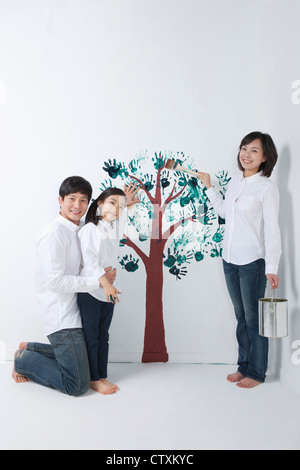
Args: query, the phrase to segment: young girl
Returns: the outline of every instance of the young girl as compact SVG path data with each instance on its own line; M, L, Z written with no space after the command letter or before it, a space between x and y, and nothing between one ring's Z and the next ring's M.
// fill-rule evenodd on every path
M134 198L139 188L134 185L123 190L116 188L109 188L102 192L97 199L93 201L87 213L85 224L79 233L82 254L83 268L81 275L85 276L97 274L102 287L89 293L78 294L78 303L80 310L87 347L91 380L90 385L92 389L102 394L108 394L115 393L119 387L107 381L107 374L109 327L111 323L115 302L119 302L118 296L121 292L120 280L118 274L118 263L119 240L124 234L127 218L126 206L133 207L139 200ZM108 266L114 268L115 278L114 286L108 279L105 270Z
M270 135L259 132L252 132L242 139L238 156L238 165L241 173L230 181L224 200L220 194L212 186L209 174L199 172L199 178L207 189L206 193L216 211L225 221L222 257L227 288L233 304L237 321L238 361L238 371L226 377L229 382L237 382L238 387L251 388L256 386L265 381L268 359L268 339L259 335L258 330L258 299L264 297L267 277L272 289L278 288L279 280L277 274L279 261L281 253L281 240L278 222L279 200L279 195L276 184L269 179L277 160L277 151Z

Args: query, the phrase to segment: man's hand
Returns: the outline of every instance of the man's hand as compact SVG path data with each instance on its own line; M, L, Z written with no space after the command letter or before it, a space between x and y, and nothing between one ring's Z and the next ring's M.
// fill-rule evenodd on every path
M105 275L108 280L111 283L109 284L113 284L116 278L116 268L112 269L112 267L110 266L106 268L105 269Z

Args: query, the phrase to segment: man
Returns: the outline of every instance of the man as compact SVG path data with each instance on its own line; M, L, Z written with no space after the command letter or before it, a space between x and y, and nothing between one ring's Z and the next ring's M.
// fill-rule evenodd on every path
M15 355L13 374L14 380L18 383L30 380L40 384L74 396L83 395L89 388L90 380L89 367L83 330L77 302L77 292L86 292L98 289L105 276L110 282L114 282L115 272L109 272L110 266L105 270L101 268L97 274L98 278L80 276L81 262L81 254L78 233L81 219L85 214L92 195L92 188L89 182L77 175L64 180L59 191L60 212L57 218L48 225L39 236L36 247L36 285L37 293L42 309L44 332L51 344L31 343L21 343Z

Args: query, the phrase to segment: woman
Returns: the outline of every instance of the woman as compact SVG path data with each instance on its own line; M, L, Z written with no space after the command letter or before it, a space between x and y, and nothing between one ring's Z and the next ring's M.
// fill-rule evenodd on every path
M278 158L277 151L270 135L259 132L252 132L243 138L239 147L238 164L241 173L230 181L225 199L212 187L209 173L199 173L198 177L207 188L206 194L218 214L225 219L225 228L222 253L224 270L227 287L233 304L237 321L237 339L239 348L238 357L238 371L226 377L229 382L237 382L238 387L252 388L265 381L268 359L268 339L259 335L258 330L258 299L264 297L267 277L272 289L278 288L279 280L277 274L281 250L281 240L278 222L279 202L279 194L276 184L269 179Z

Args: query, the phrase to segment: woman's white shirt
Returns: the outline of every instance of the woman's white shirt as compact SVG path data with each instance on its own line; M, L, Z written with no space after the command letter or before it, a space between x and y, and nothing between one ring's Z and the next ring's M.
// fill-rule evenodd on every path
M225 229L222 247L222 257L226 262L239 265L244 265L264 257L266 264L265 274L277 274L281 251L281 238L278 220L279 210L279 193L276 184L268 178L263 176L260 172L245 179L242 172L230 180L225 198L212 187L205 192L218 215L225 220Z

